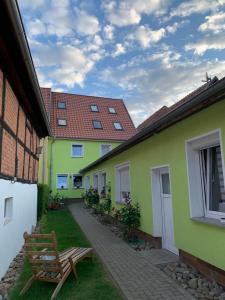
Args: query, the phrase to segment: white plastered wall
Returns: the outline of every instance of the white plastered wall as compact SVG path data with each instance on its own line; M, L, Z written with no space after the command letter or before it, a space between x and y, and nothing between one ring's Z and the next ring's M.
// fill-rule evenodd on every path
M23 234L25 231L30 232L33 225L36 225L37 207L37 184L28 184L16 182L14 183L8 180L0 179L0 279L3 277L8 268L10 263L20 250L23 244ZM9 221L4 218L4 210L5 198L10 198L8 197L13 197L12 208L12 217Z

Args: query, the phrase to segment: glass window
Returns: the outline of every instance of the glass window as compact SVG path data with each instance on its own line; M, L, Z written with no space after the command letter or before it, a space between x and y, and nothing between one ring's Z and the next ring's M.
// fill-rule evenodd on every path
M83 186L83 177L80 175L73 175L73 188L82 188Z
M114 122L114 126L116 130L122 130L122 126L120 122Z
M90 189L90 176L86 176L86 188L87 190Z
M68 175L57 175L57 189L67 189L68 187Z
M106 188L106 173L101 173L100 176L100 194L102 198L105 198L106 196L106 191L107 193Z
M162 186L162 193L165 194L170 194L170 189L169 174L167 173L163 173L165 174L161 174Z
M93 120L93 127L96 129L102 129L102 126L101 121L97 120Z
M67 124L67 123L66 119L58 119L58 125L61 126L66 126Z
M74 144L73 146L72 144L72 157L83 157L83 145L78 144Z
M93 177L93 188L98 190L98 174L94 174Z
M111 151L112 147L110 144L103 144L105 145L101 145L101 154L102 156L106 154L110 151Z
M94 112L99 112L98 107L97 105L91 105L91 111Z
M57 104L57 108L62 109L66 109L66 102L60 102L60 100Z
M114 107L110 107L108 108L109 112L110 113L115 114L116 112L115 108Z
M117 193L117 201L120 202L124 202L129 200L130 198L130 183L129 166L127 165L125 166L123 166L117 169L117 174L116 172L117 178L117 187L116 185Z
M7 197L9 198L5 198L4 205L4 218L6 222L10 221L12 219L13 207L13 198L11 197Z

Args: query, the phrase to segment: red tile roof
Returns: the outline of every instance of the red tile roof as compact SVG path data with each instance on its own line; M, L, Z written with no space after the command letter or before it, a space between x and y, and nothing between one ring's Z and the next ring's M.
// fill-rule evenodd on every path
M80 95L57 92L53 92L47 88L41 88L46 108L50 117L50 122L53 134L55 136L59 138L84 139L109 140L113 140L124 141L128 139L137 132L122 99L117 99ZM99 120L102 124L103 129L94 129L92 121L94 120ZM122 126L123 130L115 130L113 122L120 122ZM57 102L66 102L66 109L61 109L57 108ZM58 119L66 119L67 123L67 126L58 126ZM92 112L90 108L91 105L97 105L100 112ZM114 107L116 111L116 114L109 113L108 107Z
M175 103L169 107L165 106L162 107L148 118L140 124L137 128L138 131L140 131L152 124L166 115L172 111L176 109L185 103L189 101L194 97L200 94L209 88L209 86L215 83L219 79L216 77L215 76L212 80L207 83L204 84L186 96L179 101Z

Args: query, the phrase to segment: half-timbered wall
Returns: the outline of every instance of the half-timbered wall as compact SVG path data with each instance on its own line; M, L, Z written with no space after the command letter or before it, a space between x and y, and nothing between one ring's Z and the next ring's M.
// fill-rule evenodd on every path
M37 173L38 163L37 148L39 145L39 139L30 121L26 115L11 87L9 82L1 70L0 71L0 178L11 179L16 178L17 181L26 182L37 182Z

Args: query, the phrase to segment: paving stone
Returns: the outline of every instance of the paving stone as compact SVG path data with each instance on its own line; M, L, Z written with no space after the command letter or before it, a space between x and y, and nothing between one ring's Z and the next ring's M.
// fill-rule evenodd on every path
M174 261L176 263L177 257L163 250L159 251L144 251L136 252L127 244L112 233L109 228L101 224L84 209L82 203L75 203L68 206L73 216L92 245L92 246L121 290L126 299L131 300L149 300L153 299L180 300L190 300L194 299L186 290L181 287L158 268L156 265Z

